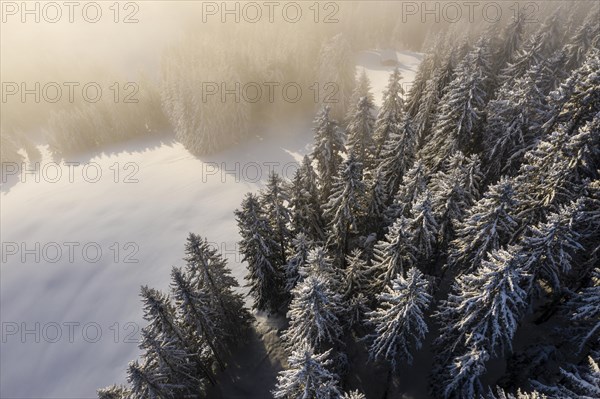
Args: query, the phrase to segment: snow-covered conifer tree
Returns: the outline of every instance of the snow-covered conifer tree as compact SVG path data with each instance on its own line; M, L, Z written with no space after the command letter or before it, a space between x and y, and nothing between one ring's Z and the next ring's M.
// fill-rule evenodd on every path
M250 286L250 294L254 299L253 309L276 312L285 300L285 277L281 255L281 249L279 243L274 240L275 235L255 195L248 193L242 203L241 209L235 211L236 218L242 239L240 243L240 251L243 256L243 261L247 262L249 273L246 278Z
M131 397L131 391L125 387L120 385L112 385L105 388L98 389L97 391L98 399L127 399Z
M279 244L280 259L283 265L287 262L287 246L291 239L292 234L289 228L291 217L287 204L289 200L288 194L284 188L282 179L274 172L270 172L267 184L264 190L261 194L260 203L266 217L269 221L274 234L273 239Z
M378 160L384 145L388 140L392 134L397 132L399 123L404 119L404 111L403 113L404 104L403 99L404 91L401 84L402 76L399 69L396 67L390 75L387 86L383 94L383 99L382 106L379 111L375 123L373 136L377 150L375 158Z
M312 153L312 157L317 163L317 168L321 192L321 198L327 199L330 194L332 184L340 166L343 160L341 154L345 152L344 138L342 130L338 128L337 122L330 117L330 107L326 106L318 114L314 122L314 139L315 145Z
M155 368L149 368L144 365L140 365L137 360L130 363L127 370L128 375L127 379L131 386L131 399L169 399L175 397L169 384L165 383L165 377L159 374Z
M339 33L324 43L321 49L319 57L317 81L323 84L331 83L335 85L337 102L332 106L332 115L335 119L340 120L345 117L348 111L351 95L353 91L355 83L355 68L352 50L350 44L343 34Z
M436 214L436 218L439 224L440 242L446 243L454 237L454 229L456 225L462 221L466 209L471 206L479 196L479 189L481 177L481 173L479 167L479 159L477 154L467 158L460 152L456 152L448 161L448 171L441 170L432 177L429 186L430 191L432 195L432 204Z
M383 229L383 225L382 225L384 213L386 208L386 198L387 196L383 176L380 169L377 169L376 175L370 177L367 182L367 203L365 227L366 227L366 232L380 234Z
M373 279L371 283L377 292L390 284L397 275L406 276L407 271L416 263L417 248L414 246L408 220L404 216L400 216L393 224L390 228L384 239L375 244L374 257L372 269Z
M427 190L422 194L416 198L411 210L411 216L408 222L408 228L411 239L419 259L428 262L435 251L435 247L437 240L437 236L439 232L439 227L435 218L429 191Z
M486 372L485 364L489 359L489 355L486 350L474 344L473 343L464 354L456 357L452 361L447 367L446 372L448 376L444 383L442 394L445 399L451 398L464 399L476 398L484 392L479 378Z
M573 365L569 365L560 369L561 379L556 385L552 386L546 385L536 381L533 382L534 387L542 392L547 393L550 398L575 398L590 399L600 397L600 352L594 350L587 359L587 364L580 367Z
M581 351L585 345L596 341L600 335L600 268L596 268L593 272L590 286L584 288L567 302L565 306L570 316L570 320L574 323L578 332L579 340L579 350Z
M380 157L379 169L386 186L387 191L393 195L397 190L399 185L403 178L404 174L410 167L413 163L417 136L408 117L399 122L396 130L390 133L388 140L383 146Z
M329 358L331 350L318 354L308 343L300 343L292 352L288 360L289 367L278 374L276 387L273 391L274 398L279 399L297 399L301 398L320 399L336 399L341 397L341 393L338 387L338 376L329 371L332 362Z
M171 273L172 281L171 287L178 318L186 328L190 329L196 338L207 344L220 367L224 369L225 365L222 359L222 355L226 350L223 337L229 333L223 330L219 322L217 312L211 306L211 301L210 294L207 287L201 287L195 290L188 275L178 268L173 268Z
M451 242L448 263L450 267L455 269L461 273L470 273L477 269L487 253L497 249L509 243L518 226L517 204L513 187L514 183L509 179L503 178L496 184L490 187L483 197L472 207L468 210L465 219L457 226L457 238Z
M445 94L440 103L439 111L433 126L432 134L429 140L420 151L420 156L429 168L437 170L448 157L458 150L468 153L474 152L478 147L480 139L480 134L483 111L488 97L490 67L489 60L490 56L486 43L482 43L470 52L457 68L455 78L449 85Z
M351 152L367 167L371 165L376 152L375 142L373 138L373 134L375 119L373 115L375 106L369 96L361 96L358 101L353 113L349 118L347 129L347 135L348 139L347 143L348 149Z
M580 234L573 227L573 220L577 218L581 204L573 203L568 206L563 206L559 212L550 214L547 221L536 226L530 226L528 231L522 237L519 243L522 247L522 251L525 257L528 270L536 280L540 279L545 281L552 287L556 295L560 292L566 275L572 270L572 256L578 251L583 249L579 242Z
M527 303L527 293L526 289L529 285L529 276L525 271L525 260L518 247L508 247L507 251L502 249L491 252L488 257L475 272L458 277L447 300L442 303L437 315L441 326L440 330L441 336L438 341L444 354L452 354L470 347L475 339L477 340L477 350L483 350L492 355L499 354L512 347L512 339Z
M337 260L341 265L345 256L348 252L350 235L360 232L362 226L360 224L365 215L365 184L363 181L362 164L352 152L347 160L341 165L339 175L335 180L334 186L328 202L325 208L325 215L327 220L329 220L329 227L331 234L328 242L335 250L337 254Z
M346 268L343 272L343 281L342 286L344 303L346 303L347 315L347 325L354 326L361 322L365 313L369 310L367 304L368 299L367 297L369 273L369 268L366 261L363 258L362 252L358 249L354 249L347 257L346 264Z
M342 297L331 289L326 277L319 275L310 275L296 285L292 292L293 298L287 315L290 320L289 327L282 336L289 348L296 348L304 342L308 343L313 348L322 349L341 344L342 326L341 316L343 312Z
M304 233L298 233L292 240L293 251L292 255L289 259L287 265L285 266L286 278L286 290L290 291L294 288L301 277L300 272L306 265L309 252L314 246L314 242L308 239Z
M386 287L385 292L376 296L379 303L378 309L367 314L368 322L375 327L375 332L369 336L372 340L369 352L372 359L387 359L395 370L399 362L405 361L411 365L413 358L412 350L419 349L428 330L424 317L424 313L430 305L432 298L429 292L429 283L426 277L417 269L413 267L407 273L406 279L399 274L391 281L391 285Z
M323 222L319 194L319 189L317 183L317 176L313 168L309 157L305 155L301 166L298 170L293 178L289 205L291 214L292 227L296 234L302 233L314 240L320 240L324 239Z
M417 160L413 165L406 173L402 180L402 183L399 187L396 193L388 193L390 196L393 195L393 199L385 213L385 219L387 224L391 224L400 216L409 217L412 206L418 196L422 194L427 187L428 178L427 171L424 165L421 161Z
M232 276L231 271L227 266L226 260L205 238L204 240L198 235L190 233L185 244L185 250L186 272L195 289L205 289L209 294L210 306L218 310L219 317L218 321L231 340L235 342L249 326L251 317L244 307L244 302L242 296L234 291L239 285L236 279Z

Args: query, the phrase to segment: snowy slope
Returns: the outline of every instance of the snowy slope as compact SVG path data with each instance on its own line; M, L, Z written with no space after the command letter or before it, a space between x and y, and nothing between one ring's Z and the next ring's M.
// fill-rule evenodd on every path
M181 265L185 240L188 232L200 233L220 248L228 259L234 275L243 284L245 269L236 253L237 230L233 213L245 193L260 188L272 167L286 178L291 178L301 157L309 152L312 139L311 121L302 121L272 128L249 142L214 156L199 159L189 154L179 143L148 139L128 143L105 153L70 161L93 164L85 172L83 166L74 167L71 181L67 165L60 166L62 177L53 183L54 171L49 168L39 183L32 175L25 175L27 181L3 186L1 197L1 231L3 247L0 286L2 330L0 396L14 398L93 398L97 388L124 381L127 363L138 356L136 341L144 324L138 295L140 285L146 284L163 289L167 289L171 265ZM391 68L380 66L377 52L362 52L357 59L358 69L367 69L378 104ZM399 55L405 81L412 80L420 59L418 54L404 52ZM21 250L12 255L14 245L34 248L39 243L39 262L31 252L23 263ZM95 178L95 166L103 175L97 182L85 181ZM50 160L46 154L40 165L49 165ZM98 262L96 253L98 247L102 252ZM69 246L74 249L70 260Z

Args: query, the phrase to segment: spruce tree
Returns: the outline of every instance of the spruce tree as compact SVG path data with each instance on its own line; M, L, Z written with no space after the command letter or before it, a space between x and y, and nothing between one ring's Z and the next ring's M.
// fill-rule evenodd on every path
M406 173L402 180L402 183L399 187L396 193L388 193L390 197L393 195L393 199L391 203L384 213L386 224L390 224L401 216L409 217L412 206L418 196L422 194L426 190L428 180L427 171L423 163L418 159Z
M349 118L347 129L348 142L347 142L348 150L352 153L368 168L372 165L376 151L376 146L373 137L374 125L375 121L373 116L375 107L372 100L368 95L360 97L352 115Z
M481 173L479 167L479 159L477 155L466 158L462 153L457 152L448 161L447 171L442 170L436 173L432 178L429 184L429 188L432 195L432 205L435 210L437 220L439 224L439 238L440 242L445 244L454 238L454 234L455 226L462 221L466 209L470 207L479 196L479 189L481 178Z
M340 167L339 177L336 177L333 189L328 202L325 208L325 216L329 223L329 227L331 234L327 245L333 247L336 253L336 259L339 264L342 264L345 256L348 252L350 244L349 242L352 235L359 233L362 229L361 223L365 215L365 185L363 181L362 164L352 152L347 160Z
M488 98L490 68L488 51L486 43L482 43L470 52L457 68L455 78L449 85L446 93L441 100L439 110L434 123L431 137L421 150L420 155L422 159L431 170L438 170L443 162L452 154L458 150L468 153L475 152L480 144L481 125L483 118L483 111Z
M301 343L292 352L288 360L289 368L280 372L277 378L277 383L273 393L274 398L279 399L294 399L298 398L325 399L338 399L341 395L338 386L339 377L329 371L332 362L329 358L331 350L318 354L308 343Z
M474 344L472 344L465 353L455 358L447 367L446 372L448 376L445 380L442 390L442 394L445 399L452 398L465 399L476 398L484 392L479 378L486 372L485 364L489 359L489 355L486 350Z
M223 330L218 320L218 314L211 306L210 294L205 286L195 290L188 275L178 268L173 268L171 273L172 281L172 293L179 320L188 328L190 329L196 338L207 344L220 367L224 369L225 365L222 356L226 350L226 346L223 337L229 333Z
M416 144L416 134L412 126L412 122L406 117L400 121L396 130L390 133L388 141L384 145L380 157L379 169L386 186L387 191L392 195L396 193L405 173L413 163Z
M437 314L441 327L438 342L445 356L463 350L475 344L479 350L483 350L491 355L501 354L512 347L512 339L519 324L520 319L527 305L527 288L530 283L530 277L525 271L525 260L518 247L508 247L507 251L502 249L491 252L488 257L475 272L458 277L447 300L442 303Z
M312 348L324 349L341 344L342 326L341 317L343 313L342 297L331 289L325 277L320 275L309 275L292 290L293 297L287 316L291 323L282 336L288 347L292 348L297 347L304 342L308 343Z
M185 244L186 273L195 290L205 290L209 294L210 306L218 310L218 323L222 326L220 330L227 331L228 338L235 342L249 326L251 317L245 309L242 295L234 291L239 285L237 281L232 275L226 260L206 239L202 239L199 235L190 233Z
M577 293L564 305L570 317L570 321L575 324L574 329L579 342L578 348L581 352L586 344L592 344L597 341L600 336L600 268L597 267L593 272L591 283L588 287L583 288L580 292Z
M482 199L467 211L464 221L457 226L457 238L451 242L448 261L449 267L461 273L470 273L477 269L487 253L497 249L509 243L518 226L517 202L514 191L514 182L509 179L503 178L488 190Z
M324 235L323 228L324 228L319 195L319 189L317 183L317 176L313 168L309 157L305 156L300 167L293 178L289 203L293 231L296 235L302 233L314 240L324 240Z
M427 190L417 198L412 206L408 223L408 229L412 243L418 255L418 260L424 262L431 263L431 259L435 252L439 227L435 217L429 191Z
M337 122L330 117L330 110L329 106L325 106L317 116L314 122L314 140L315 144L312 154L312 159L316 161L321 193L321 198L326 200L329 197L334 179L343 160L341 154L345 152L344 138L343 133L338 127Z
M355 68L352 49L350 44L343 34L339 33L327 41L322 45L319 57L317 76L320 84L333 83L336 89L336 102L332 109L332 114L335 119L342 120L347 113L349 108L350 98L355 85Z
M283 265L287 262L287 246L291 239L292 233L289 228L291 220L291 216L287 205L289 201L288 194L284 188L282 179L274 172L270 172L267 184L264 190L261 194L260 203L266 217L270 221L271 228L274 233L273 239L278 243L279 249L279 257Z
M131 399L166 399L175 398L175 397L171 390L171 386L165 382L165 377L159 374L155 368L149 368L142 364L141 366L137 360L130 363L127 370L128 375L127 379L131 386Z
M308 239L304 233L298 233L292 241L293 251L292 255L289 259L287 265L285 266L286 282L286 289L288 292L292 290L300 279L301 278L300 271L304 269L307 262L309 252L314 246L314 242Z
M361 323L365 315L369 310L367 305L368 301L368 292L369 268L366 261L363 258L362 252L358 249L354 249L347 257L346 262L347 266L343 273L343 281L342 286L344 303L346 304L347 316L347 320L346 324L352 327Z
M276 236L267 219L256 196L248 192L241 205L241 209L235 211L236 218L242 239L240 243L240 252L243 256L243 261L247 262L248 273L247 278L250 288L250 294L254 299L253 309L262 310L270 312L277 312L285 299L285 277L281 255L281 248L279 243L272 238Z
M380 169L377 169L375 176L371 176L367 183L367 190L366 217L365 226L367 232L375 233L379 237L383 229L382 223L386 206L386 198L387 196L383 176Z
M130 398L132 394L130 390L123 386L117 385L111 385L111 386L97 390L98 399L126 399Z
M372 270L373 277L372 284L376 293L377 292L390 284L397 275L406 276L407 271L416 263L417 249L414 245L408 221L404 216L400 216L389 229L384 239L378 242L375 246Z
M379 304L377 310L367 314L368 322L375 327L375 332L368 337L373 340L368 353L372 359L387 359L395 370L402 361L412 364L413 358L413 351L420 348L428 329L425 320L424 314L433 299L429 293L429 283L426 277L416 268L410 268L405 279L399 274L391 281L391 285L386 286L385 291L377 296Z
M399 123L404 119L403 107L404 109L403 95L405 94L401 84L402 76L399 69L396 67L390 75L387 86L383 94L383 101L375 122L373 135L375 143L377 149L375 158L378 159L383 149L385 144L391 136L397 132Z

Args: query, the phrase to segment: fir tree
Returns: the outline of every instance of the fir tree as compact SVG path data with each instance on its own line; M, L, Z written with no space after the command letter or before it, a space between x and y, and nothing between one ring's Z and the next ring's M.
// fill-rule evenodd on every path
M309 251L306 261L304 266L299 269L299 272L302 278L312 275L318 275L324 277L330 286L337 286L339 282L336 269L334 269L331 258L323 246L317 246Z
M406 272L416 263L417 248L414 246L408 220L401 215L390 228L384 239L378 242L375 246L372 270L374 277L372 284L377 292L384 287L388 286L397 275L406 276Z
M349 151L355 155L365 166L371 166L376 151L375 142L373 138L374 120L373 116L375 107L372 100L367 96L360 97L352 115L350 116L347 127L348 142L347 143Z
M127 371L128 375L127 379L131 386L131 399L165 399L174 398L174 396L169 385L165 383L165 377L161 376L155 368L149 368L139 364L136 360L129 364Z
M544 70L549 71L542 62L532 66L523 77L518 79L514 82L508 82L500 88L497 98L489 102L486 111L488 118L484 136L484 156L488 179L493 181L503 174L514 174L519 167L525 152L532 148L538 138L541 126L549 116L544 91L540 87L541 79L544 75Z
M391 363L392 367L396 369L400 360L412 364L413 358L413 349L419 349L428 330L424 317L424 313L428 308L432 298L428 292L430 287L426 277L417 268L412 268L407 273L406 279L399 275L391 282L391 286L387 286L384 293L377 295L379 303L378 309L367 314L369 323L374 326L375 332L369 336L373 341L369 349L370 357L374 359L384 358Z
M540 279L545 281L552 287L556 295L561 291L563 278L571 271L572 255L583 248L579 242L580 236L572 227L573 222L580 210L579 204L575 203L562 208L559 212L550 214L547 222L535 226L531 226L528 232L523 235L520 243L523 253L526 257L526 262L529 272L533 275L535 280Z
M242 296L234 291L239 285L237 281L232 275L226 261L216 248L212 247L206 239L202 239L199 235L190 233L185 244L185 250L186 272L195 290L202 289L209 293L210 306L219 310L219 322L222 331L227 331L227 336L235 342L249 326L251 317L244 307L244 302Z
M171 275L172 279L172 291L179 318L184 325L191 329L196 338L201 340L207 344L220 367L224 369L225 365L222 359L222 355L225 351L224 342L221 338L228 333L222 330L218 322L218 316L214 309L211 307L210 294L206 288L194 289L192 283L189 278L181 269L173 268Z
M455 283L447 301L443 302L437 315L441 325L441 336L438 341L444 353L452 353L475 344L478 349L494 355L512 347L512 339L527 303L527 292L525 288L529 285L529 276L524 269L525 263L519 247L510 247L506 250L502 249L489 253L489 258L483 261L480 267L474 273L460 276Z
M493 59L494 59L494 72L497 73L504 67L513 62L514 58L521 46L523 38L523 33L526 19L520 13L517 17L512 19L506 26L503 32L500 44L496 48Z
M111 386L97 390L98 399L126 399L131 397L131 391L123 386L111 385Z
M345 255L348 251L349 244L349 240L352 234L360 233L361 229L360 222L364 218L365 210L365 185L362 179L362 164L357 159L353 152L349 157L340 167L339 177L336 177L332 193L325 208L325 215L329 221L329 228L331 232L329 243L336 250L338 263L342 263Z
M354 249L348 257L347 262L348 267L344 270L343 279L343 291L344 297L349 298L362 293L366 293L368 289L369 277L369 268L366 261L363 259L363 255L360 249Z
M317 169L319 178L321 193L321 198L327 199L330 194L331 186L341 164L343 160L340 154L345 152L344 139L343 132L339 129L336 121L330 118L330 108L326 105L317 116L314 122L314 139L315 145L312 153L312 157L317 163Z
M402 75L397 67L390 75L386 89L383 93L383 102L376 119L373 136L377 150L376 155L376 159L378 159L383 149L385 144L392 135L397 133L398 127L400 123L404 118L403 107L404 109L403 95L405 94L401 84Z
M355 83L355 68L352 50L350 44L343 35L339 33L324 43L319 54L318 75L318 82L327 82L334 83L337 90L336 97L337 101L332 109L332 114L335 119L341 120L348 113L350 99Z
M309 252L314 246L314 242L308 239L304 233L300 233L291 241L294 249L293 254L289 259L285 269L286 275L286 290L290 291L294 288L301 277L300 272L306 266Z
M323 224L317 181L317 176L314 171L309 157L305 156L301 166L296 173L292 182L292 192L289 204L293 229L296 235L302 233L314 240L320 240L324 239Z
M411 239L419 260L430 262L435 250L435 246L437 241L438 229L438 224L435 218L429 192L427 189L423 194L416 198L415 202L411 210L411 216L408 223L408 228Z
M325 399L336 399L340 397L341 393L338 388L338 377L328 370L332 363L329 357L331 349L321 354L316 354L309 344L301 343L292 353L288 360L289 368L280 372L277 378L277 383L273 393L274 398L279 399L294 399L298 398Z
M286 191L283 187L283 181L275 172L271 172L266 186L260 198L261 207L266 217L270 221L272 231L275 233L273 239L279 244L279 256L282 264L287 263L287 244L291 239L292 234L288 226L291 221L291 217L287 205L289 199Z
M582 66L574 70L569 77L556 91L551 93L550 100L551 115L548 121L544 125L545 131L550 132L556 130L560 124L564 124L564 128L569 136L587 123L593 120L598 112L600 101L600 91L598 88L600 85L600 49L592 49L588 53Z
M600 332L600 268L596 268L593 272L591 286L584 288L567 302L565 306L570 316L570 319L576 326L575 330L578 332L577 336L581 337L579 340L579 351L582 351L583 347L588 343L597 342Z
M479 168L479 159L476 154L466 159L462 153L458 152L449 159L447 171L439 171L432 178L429 185L430 191L432 195L432 205L436 212L436 219L439 224L440 243L446 243L454 237L454 229L456 225L462 221L466 209L471 206L479 196L479 190L481 175Z
M247 262L249 273L246 278L250 287L250 294L254 299L253 309L277 312L285 297L285 277L283 267L283 260L281 256L281 249L279 243L274 240L275 234L262 210L258 200L253 194L249 193L242 202L241 209L235 211L236 218L242 239L240 243L240 251L243 256L243 261Z
M387 189L390 194L395 194L402 179L404 174L413 163L416 143L416 134L412 127L411 121L407 117L398 124L396 131L392 132L388 140L384 145L381 153L381 157L379 169Z
M311 347L322 349L340 344L342 330L340 317L343 312L341 296L332 290L325 277L317 274L308 276L295 287L292 291L293 298L287 316L290 320L290 325L282 337L290 348L296 347L306 341Z
M444 382L444 386L442 392L444 398L449 398L468 399L478 397L483 391L482 385L479 379L486 371L485 364L489 359L489 355L485 349L480 348L473 344L464 354L456 357L447 368L448 377Z
M457 238L450 244L450 253L448 261L449 266L457 270L461 273L470 273L477 269L487 253L498 249L502 246L508 244L516 230L518 225L517 203L513 187L513 182L509 179L504 178L488 190L482 199L469 209L464 221L457 226Z
M534 387L547 394L552 398L575 398L590 399L600 397L600 352L593 352L587 359L587 365L580 367L574 365L570 365L560 369L561 379L557 385L553 386L548 386L536 381L533 382Z
M343 293L343 298L346 305L348 315L347 320L347 324L351 327L359 324L362 320L365 313L369 310L367 305L368 279L369 269L366 262L363 258L362 252L358 249L354 249L347 257L346 262L347 266L343 273L343 281L342 285Z
M427 171L423 163L417 160L413 165L406 173L402 180L402 183L399 187L397 193L388 193L393 196L393 201L385 212L385 219L387 224L390 224L401 216L409 217L412 206L415 202L418 196L422 194L426 190L428 180Z
M439 110L434 125L431 138L420 151L421 156L426 165L436 171L445 159L458 150L468 153L475 152L480 143L480 133L484 107L486 103L489 89L489 76L490 72L489 55L486 44L482 44L470 52L457 68L455 79L449 84L448 89L441 101Z
M366 231L376 233L379 237L383 229L382 223L385 209L386 209L386 195L385 184L381 173L381 169L377 169L376 175L370 178L367 183L368 187L367 191L368 193L366 215Z
M142 340L141 347L146 350L145 355L147 361L144 365L145 370L152 366L152 362L156 361L159 374L165 377L168 384L180 385L183 381L185 389L193 391L194 381L188 377L194 374L199 373L214 385L215 381L211 370L204 364L205 360L197 351L198 347L195 343L186 333L184 328L176 317L175 309L169 297L157 290L144 286L140 289L143 301L144 319L150 323L142 331L144 339Z

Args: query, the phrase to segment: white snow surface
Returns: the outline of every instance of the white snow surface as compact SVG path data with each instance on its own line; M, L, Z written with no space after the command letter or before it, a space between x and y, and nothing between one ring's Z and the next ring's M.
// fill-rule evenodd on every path
M233 214L246 192L258 190L264 183L271 167L287 179L292 177L302 156L310 152L312 140L312 121L305 120L269 127L250 140L213 156L198 158L187 152L180 143L158 138L141 139L68 161L82 163L72 168L61 164L62 177L51 183L56 171L44 147L40 147L44 154L40 164L45 170L38 183L32 174L22 175L25 180L2 185L1 206L2 265L0 271L0 304L2 328L0 371L0 398L95 398L97 388L126 381L126 364L139 356L137 344L144 322L138 293L141 284L167 290L172 266L183 266L184 244L189 232L198 233L219 247L227 258L234 275L243 287L246 270L235 250L239 236ZM357 58L357 72L365 68L371 80L372 90L378 105L392 67L381 66L378 51L360 52ZM412 81L421 58L420 54L404 51L397 53L405 83ZM41 250L12 254L14 244L34 250L37 242ZM96 168L103 174L96 183L86 181L94 178ZM95 264L85 259L95 259L97 247L103 252ZM127 254L139 263L125 263ZM69 245L74 247L72 262L69 253ZM84 164L92 164L84 173ZM57 246L63 253L57 256ZM117 255L115 243L120 249Z

